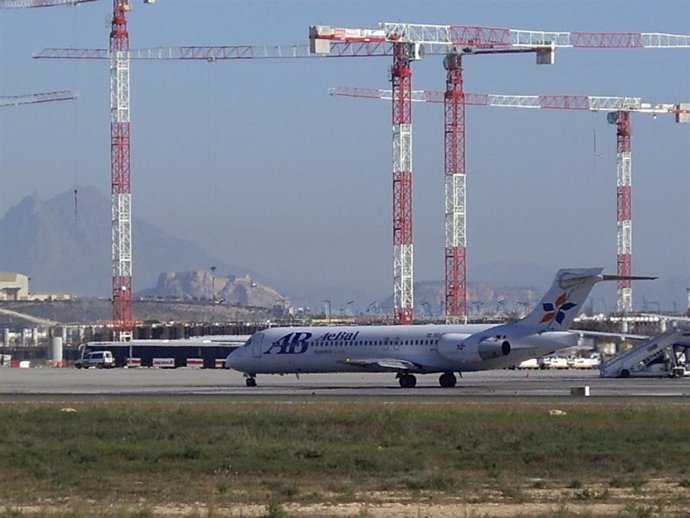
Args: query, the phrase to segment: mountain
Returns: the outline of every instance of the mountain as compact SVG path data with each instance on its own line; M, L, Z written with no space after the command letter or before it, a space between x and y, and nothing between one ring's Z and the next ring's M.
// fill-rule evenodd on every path
M197 270L184 272L167 272L160 274L157 284L154 288L141 291L139 295L143 297L206 300L217 300L232 305L264 307L282 306L289 305L289 300L283 295L274 289L260 284L248 276L215 276L207 270Z
M30 288L33 292L50 291L71 293L78 296L110 297L111 293L111 253L110 200L93 187L77 187L43 202L36 193L26 197L8 211L0 221L0 270L22 272L31 278ZM219 273L256 274L247 269L212 257L193 242L176 238L136 217L133 221L133 248L135 252L134 276L133 281L135 288L155 285L161 272L203 269L215 265Z
M93 187L77 187L44 201L36 194L26 196L0 219L0 271L15 271L29 275L31 291L65 292L84 297L111 297L111 256L110 199ZM210 265L216 266L216 297L246 305L283 304L287 300L274 289L287 294L294 305L308 305L315 314L324 310L326 298L331 300L335 309L352 300L360 310L378 305L392 311L392 296L380 303L368 302L376 298L365 286L321 285L309 287L293 279L270 279L259 272L212 257L194 242L177 238L136 217L133 222L134 284L137 293L155 297L169 297L181 293L190 299L212 297L208 282ZM470 313L493 311L500 306L507 312L535 303L555 273L535 265L501 261L472 265L469 297ZM635 288L635 307L644 310L684 310L687 302L686 289L690 284L688 275L675 275L650 283L638 283ZM442 314L444 291L442 282L417 282L415 286L415 314ZM596 288L589 300L592 311L615 310L615 284ZM203 284L201 291L193 286L195 282ZM178 272L173 275L160 272Z

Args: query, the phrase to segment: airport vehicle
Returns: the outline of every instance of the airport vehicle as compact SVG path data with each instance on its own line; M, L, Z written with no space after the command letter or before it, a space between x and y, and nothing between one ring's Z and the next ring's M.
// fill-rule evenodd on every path
M559 370L570 369L571 365L569 358L560 356L553 356L545 358L544 364L545 368ZM548 362L546 361L548 358Z
M234 350L246 342L248 335L214 335L183 339L150 339L132 340L128 342L110 341L100 341L88 342L79 346L80 352L82 357L92 351L111 351L116 367L163 367L170 368L187 367L220 368L224 366L225 358Z
M607 280L616 280L622 277L602 274L602 268L559 269L550 289L532 312L517 322L495 325L475 324L461 325L359 326L274 328L255 333L245 345L228 355L225 366L245 373L247 387L256 386L256 374L268 374L346 372L395 372L402 388L413 388L416 384L415 374L440 373L439 383L443 387L453 387L458 382L454 372L474 371L509 367L529 358L539 357L577 344L578 334L567 330L596 282ZM626 277L626 279L643 279L643 277Z
M524 370L538 370L540 367L539 360L535 358L531 358L521 362L517 365L517 369Z
M106 350L104 351L93 351L87 353L77 360L75 362L75 367L79 369L83 368L88 369L89 367L93 367L101 369L104 368L111 368L115 367L115 361L111 352Z
M633 347L617 355L600 365L600 377L619 377L623 378L636 377L666 377L681 378L687 375L686 353L690 348L690 342L687 334L677 329L670 329L664 333L654 336L642 341Z
M599 368L600 364L600 357L593 355L588 356L590 357L583 357L575 358L573 366L574 369L592 369Z

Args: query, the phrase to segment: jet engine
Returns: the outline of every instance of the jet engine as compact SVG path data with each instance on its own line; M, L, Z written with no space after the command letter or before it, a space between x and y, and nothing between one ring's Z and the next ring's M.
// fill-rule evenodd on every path
M480 336L456 333L449 333L442 336L439 341L438 348L438 353L448 359L464 363L472 363L507 356L511 351L511 346L509 342L505 337L495 336Z

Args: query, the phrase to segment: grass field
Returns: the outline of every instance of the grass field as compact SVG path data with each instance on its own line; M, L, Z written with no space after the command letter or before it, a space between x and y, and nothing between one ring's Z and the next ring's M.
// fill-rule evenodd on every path
M90 516L96 514L114 516L246 516L329 515L386 516L387 505L404 505L410 516L489 516L494 504L514 512L500 516L690 516L690 404L589 403L583 400L566 404L512 401L479 403L448 402L427 404L406 402L380 404L352 402L266 403L235 403L231 401L211 403L119 402L77 402L66 412L63 405L21 403L0 405L0 507L5 511L0 516ZM554 407L566 413L552 416Z

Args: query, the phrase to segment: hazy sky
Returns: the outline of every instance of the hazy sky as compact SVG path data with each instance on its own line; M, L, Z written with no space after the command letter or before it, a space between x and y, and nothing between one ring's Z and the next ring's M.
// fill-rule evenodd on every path
M389 103L329 97L330 86L388 87L389 58L330 59L205 62L134 62L131 69L133 210L136 215L178 236L192 239L220 258L275 277L292 279L311 286L350 284L381 298L392 291L391 124ZM468 108L467 115L468 227L469 278L474 266L502 259L548 267L601 265L616 272L616 136L604 113ZM1 109L0 118L0 216L31 191L47 198L78 185L93 185L109 193L109 73L107 61L32 60L30 55L46 47L107 47L111 1L104 0L74 7L0 11L0 96L71 88L81 93L78 101ZM690 34L690 1L508 1L160 0L153 6L134 0L129 19L131 48L158 46L307 43L309 24L373 28L381 21L491 26L518 29L578 31L630 31ZM467 57L464 61L466 91L482 93L635 96L654 103L690 102L690 50L586 50L558 49L554 66L537 66L533 55ZM690 276L690 125L676 125L672 116L633 115L633 271L664 276ZM443 279L444 218L443 199L443 131L441 106L414 105L414 248L415 280ZM413 64L415 88L444 89L445 75L438 55Z

